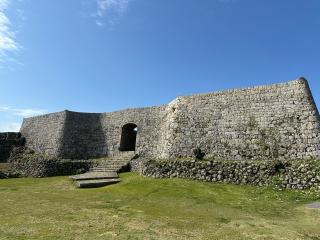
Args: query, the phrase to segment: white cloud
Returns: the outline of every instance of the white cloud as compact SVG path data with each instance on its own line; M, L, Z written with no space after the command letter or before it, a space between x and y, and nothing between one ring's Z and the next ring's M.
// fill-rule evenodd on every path
M104 26L106 20L109 25L114 25L116 19L117 19L123 15L127 10L129 3L132 0L95 0L96 2L96 12L92 15L95 19L96 25L100 27Z
M21 123L17 122L9 122L5 123L0 123L0 132L19 132L19 131L21 127Z
M8 106L0 106L0 112L2 112L13 115L26 118L29 117L40 115L46 113L46 110L36 109L29 109L15 108Z
M12 61L12 58L10 58L9 54L15 52L19 49L19 46L15 38L15 33L13 29L12 30L12 25L9 18L8 17L6 12L9 6L9 0L0 0L0 63L6 61L4 60L9 59L9 61Z

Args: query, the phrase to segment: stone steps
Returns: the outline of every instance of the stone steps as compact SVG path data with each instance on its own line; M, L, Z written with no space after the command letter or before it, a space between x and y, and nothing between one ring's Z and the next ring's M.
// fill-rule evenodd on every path
M112 159L105 161L98 162L97 166L91 168L90 171L82 174L70 176L69 178L74 181L77 187L82 188L87 188L102 187L107 185L114 184L120 182L120 180L118 176L118 172L122 170L127 165L134 155L131 153L127 153L116 157Z
M120 166L118 165L122 166L128 163L128 161L121 163L102 163L96 167L100 167L113 166Z
M118 172L125 166L129 163L130 160L121 161L116 161L110 160L110 162L103 162L97 166L91 168L90 171L97 172L113 171Z
M100 169L102 170L96 169L90 169L90 172L118 172L118 168L109 168L105 169Z
M113 165L100 167L96 167L90 168L90 171L108 171L109 169L113 169L114 171L114 168L117 172L119 170L124 166L127 164L123 165Z
M100 168L111 167L116 166L114 167L123 166L125 165L129 162L125 162L123 163L102 163L94 167L95 168Z

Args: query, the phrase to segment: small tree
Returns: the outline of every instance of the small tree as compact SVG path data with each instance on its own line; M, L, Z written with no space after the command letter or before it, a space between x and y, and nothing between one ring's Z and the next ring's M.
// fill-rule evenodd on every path
M206 153L202 152L202 151L199 147L195 149L194 148L193 152L196 159L202 160L204 158L205 154Z

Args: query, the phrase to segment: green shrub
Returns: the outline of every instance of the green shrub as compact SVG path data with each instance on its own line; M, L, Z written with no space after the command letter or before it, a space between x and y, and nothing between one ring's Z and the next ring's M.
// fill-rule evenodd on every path
M194 156L196 159L202 160L204 158L205 154L200 148L197 148L193 150Z

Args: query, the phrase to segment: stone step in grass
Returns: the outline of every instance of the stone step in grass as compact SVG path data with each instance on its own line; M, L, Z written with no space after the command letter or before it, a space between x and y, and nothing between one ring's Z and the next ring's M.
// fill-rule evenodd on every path
M103 172L89 172L82 174L70 176L69 178L75 181L80 180L84 180L101 179L113 179L118 178L118 175L116 171L105 171Z
M75 182L77 186L77 187L82 188L92 188L101 187L113 184L119 183L120 181L120 179L116 178L112 179L103 179L85 180L80 180Z
M320 202L318 201L319 202L314 202L306 205L307 208L314 209L320 209Z

